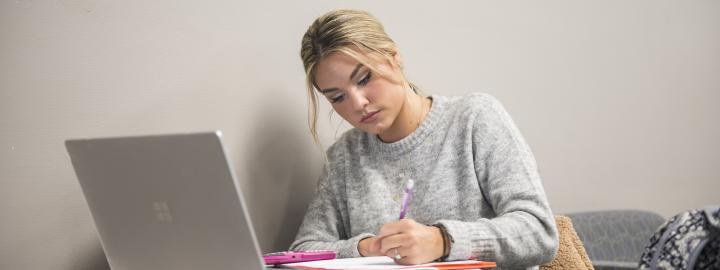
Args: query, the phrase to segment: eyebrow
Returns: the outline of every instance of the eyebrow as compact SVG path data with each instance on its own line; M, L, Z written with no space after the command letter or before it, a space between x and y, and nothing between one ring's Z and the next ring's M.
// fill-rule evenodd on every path
M354 69L350 75L349 79L352 80L355 76L359 70L363 65L360 62ZM322 94L326 94L332 92L337 91L340 89L338 88L335 87L331 88L326 88L328 89L319 90Z

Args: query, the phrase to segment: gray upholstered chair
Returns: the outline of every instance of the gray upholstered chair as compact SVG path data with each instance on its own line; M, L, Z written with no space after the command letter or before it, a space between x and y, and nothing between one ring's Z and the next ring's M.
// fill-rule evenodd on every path
M637 269L641 255L650 238L659 226L663 224L666 219L654 212L635 210L614 210L612 211L596 211L565 214L571 219L577 233L582 242L595 269L599 270L612 269Z

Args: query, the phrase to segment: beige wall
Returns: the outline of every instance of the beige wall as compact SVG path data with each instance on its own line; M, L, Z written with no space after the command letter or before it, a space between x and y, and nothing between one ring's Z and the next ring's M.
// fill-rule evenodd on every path
M303 73L298 54L299 39L313 18L334 7L358 7L370 10L383 21L405 57L408 76L430 93L452 96L478 90L495 95L506 105L534 150L552 206L556 212L626 208L655 210L666 216L681 210L718 202L720 153L720 109L716 104L720 98L720 1L479 1L421 4L411 1L336 2L276 1L249 4L230 1L9 1L0 1L0 269L96 269L104 264L92 221L62 143L68 138L163 133L222 129L238 176L242 183L263 251L284 249L294 235L320 169L320 157L307 133ZM330 145L336 129L324 118L323 140Z

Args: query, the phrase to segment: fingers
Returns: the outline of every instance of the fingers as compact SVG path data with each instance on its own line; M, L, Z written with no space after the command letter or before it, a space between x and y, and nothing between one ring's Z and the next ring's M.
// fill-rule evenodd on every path
M380 237L401 233L408 231L417 226L422 224L420 224L411 219L404 219L400 220L387 223L380 228L378 235Z
M370 253L371 251L372 256L382 256L385 254L381 252L381 238L377 237L374 237L374 239L371 243L369 247Z
M379 253L391 258L400 264L417 264L430 262L442 256L443 248L442 236L438 228L421 224L409 219L391 222L384 225L380 230L376 243L379 244ZM399 253L399 259L396 258Z
M393 251L391 249L402 247L408 247L414 244L410 241L410 237L406 234L400 234L396 234L388 236L381 238L379 242L380 244L380 253L384 254L388 254L389 251ZM390 254L392 258L396 254Z
M359 249L361 256L383 256L384 254L380 252L380 238L376 236L366 238L360 241L359 245L360 247Z
M407 252L406 248L401 247L397 247L389 250L388 251L385 255L391 258L396 261L400 261L407 257L408 252ZM401 250L402 248L402 252Z
M396 263L406 265L412 265L430 262L424 259L417 247L418 246L412 247L401 247L403 246L391 249L384 255L393 259ZM397 258L400 257L400 259Z

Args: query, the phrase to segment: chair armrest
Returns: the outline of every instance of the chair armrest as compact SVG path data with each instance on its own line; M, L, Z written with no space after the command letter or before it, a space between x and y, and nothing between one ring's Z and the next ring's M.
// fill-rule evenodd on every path
M633 270L638 269L639 265L637 262L615 261L606 261L594 260L596 261L592 261L593 266L595 270Z

